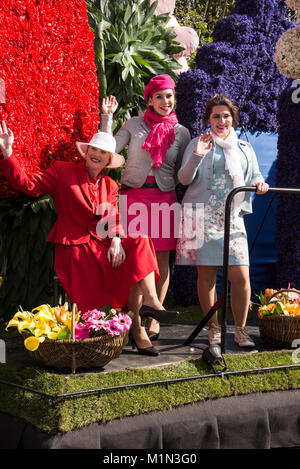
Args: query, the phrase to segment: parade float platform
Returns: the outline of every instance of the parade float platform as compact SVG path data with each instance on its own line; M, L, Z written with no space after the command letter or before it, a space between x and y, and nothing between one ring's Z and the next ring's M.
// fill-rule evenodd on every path
M202 354L208 345L206 328L204 328L190 345L183 344L196 327L195 323L161 325L160 339L154 344L161 353L158 357L141 356L127 344L119 357L107 364L104 369L78 370L74 376L67 370L53 370L44 368L32 360L24 348L21 336L7 339L7 363L1 366L0 432L1 438L0 447L4 449L56 449L149 450L234 449L241 448L245 449L294 448L300 447L300 368L292 359L293 350L280 350L268 347L261 342L256 319L250 319L247 328L256 345L255 349L242 349L234 344L232 321L227 324L225 361L227 368L223 374L216 374L212 367L202 360ZM2 382L18 383L18 389ZM31 391L36 389L40 394Z

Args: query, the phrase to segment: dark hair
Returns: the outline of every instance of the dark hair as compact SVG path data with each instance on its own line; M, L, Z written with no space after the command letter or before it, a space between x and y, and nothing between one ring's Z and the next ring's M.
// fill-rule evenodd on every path
M222 94L217 94L206 102L205 112L204 115L203 120L206 126L208 124L211 113L214 106L223 106L221 105L228 107L229 110L231 114L233 121L233 127L236 127L239 123L239 112L237 107L231 100L231 99L226 96Z

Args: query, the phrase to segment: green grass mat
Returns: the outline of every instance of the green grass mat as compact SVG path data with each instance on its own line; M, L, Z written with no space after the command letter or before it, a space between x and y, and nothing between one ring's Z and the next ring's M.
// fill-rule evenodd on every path
M210 399L260 392L299 389L300 385L300 368L287 368L260 372L218 376L193 379L167 384L158 384L124 389L103 391L95 393L71 397L65 397L53 400L37 394L0 383L0 411L23 418L42 431L52 434L60 431L64 432L80 428L95 422L105 423L112 420L157 411L165 410ZM145 369L129 369L109 373L103 372L72 375L65 375L58 373L51 373L37 367L25 367L19 363L0 364L0 380L25 386L53 396L60 394L104 388L127 384L141 383L213 374L213 370L201 359L178 363L177 364ZM293 364L292 351L278 351L247 354L225 354L227 371L248 370L267 367L275 367Z

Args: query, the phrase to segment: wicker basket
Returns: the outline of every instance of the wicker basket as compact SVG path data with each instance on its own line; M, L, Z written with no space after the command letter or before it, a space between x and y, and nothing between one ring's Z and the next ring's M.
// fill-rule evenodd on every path
M113 337L106 334L95 338L79 339L55 340L45 339L39 346L37 350L33 351L29 351L30 356L46 366L61 369L66 368L70 368L72 373L76 373L76 369L83 368L96 368L103 367L113 359L118 358L123 348L127 344L128 338L128 330L118 336ZM25 332L21 333L25 339L32 334ZM75 324L73 319L72 324L72 337L74 337L74 330ZM73 305L72 315L74 319L76 305Z
M294 339L300 339L300 316L273 315L270 315L259 318L259 326L260 336L263 342L267 343L273 346L278 347L290 348ZM269 299L267 303L268 305L272 298L279 294L279 293L290 292L298 293L300 296L300 291L292 289L288 289L275 292Z
M116 358L120 355L123 348L126 344L128 339L128 332L113 337L106 335L88 339L51 340L47 339L41 343L36 351L29 351L30 356L46 366L52 367L60 369L66 368L70 368L73 374L78 368L93 368L104 367L110 361ZM23 333L23 337L28 337L30 334Z

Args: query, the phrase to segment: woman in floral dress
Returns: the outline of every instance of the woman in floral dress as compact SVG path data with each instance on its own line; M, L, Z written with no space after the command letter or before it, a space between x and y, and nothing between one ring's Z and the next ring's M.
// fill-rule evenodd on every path
M228 194L234 187L245 186L255 186L257 195L265 193L269 186L263 180L253 148L249 143L239 140L234 129L238 123L238 109L230 99L223 95L216 95L206 103L204 121L210 124L210 132L193 139L186 148L178 178L181 183L189 186L182 201L183 210L181 232L177 242L176 263L180 265L196 265L198 273L197 292L202 309L205 315L216 302L216 281L218 268L223 265L225 202ZM255 346L245 329L251 292L249 270L249 262L247 236L242 215L252 212L251 193L240 192L234 196L231 212L228 277L231 284L231 304L235 325L235 342L240 346ZM216 313L208 323L208 339L211 344L220 343L221 335Z

